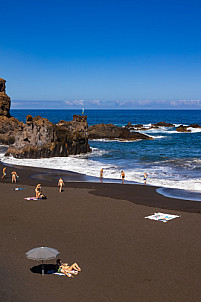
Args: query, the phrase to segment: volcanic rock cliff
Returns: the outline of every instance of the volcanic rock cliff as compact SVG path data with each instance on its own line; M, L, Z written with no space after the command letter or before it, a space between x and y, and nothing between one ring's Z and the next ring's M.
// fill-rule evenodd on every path
M5 116L0 116L0 144L9 145L14 143L15 142L15 138L20 131L22 131L23 123L24 122L19 122L16 118L12 117L9 118Z
M6 81L4 79L0 78L0 116L3 116L10 117L10 113L9 113L11 101L9 97L7 96L6 91L6 87L5 85Z
M10 145L5 155L12 155L17 158L37 158L59 156L65 156L83 153L90 152L90 148L88 142L88 135L87 128L88 130L87 117L85 116L81 116L73 115L73 121L68 122L62 121L56 125L52 123L48 120L39 116L35 117L28 115L25 123L19 121L10 115L10 110L11 100L6 94L5 80L0 78L0 144Z
M17 158L35 158L60 157L64 157L70 155L74 155L82 153L90 152L90 148L88 142L88 134L87 130L88 126L86 116L81 116L73 115L73 121L67 122L62 121L56 125L52 123L47 119L43 118L39 116L33 118L31 115L27 115L26 124L23 123L20 130L14 131L15 142L7 149L6 156L12 155Z

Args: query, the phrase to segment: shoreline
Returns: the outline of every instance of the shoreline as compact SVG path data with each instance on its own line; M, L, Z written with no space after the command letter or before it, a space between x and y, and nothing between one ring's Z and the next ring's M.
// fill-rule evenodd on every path
M7 177L3 181L0 177L0 183L11 183L11 180L8 176L14 168L19 176L20 176L16 186L23 185L36 186L40 182L43 187L57 187L59 177L62 177L68 188L80 188L91 189L90 195L91 194L102 197L106 197L126 200L133 203L150 207L158 207L162 209L181 211L193 213L201 213L201 202L179 198L167 197L157 192L160 187L153 186L134 183L126 183L122 186L121 180L114 182L100 182L99 178L92 177L74 172L61 170L42 168L4 164L0 161L0 171L4 165L7 167Z
M88 160L88 156L79 158L79 156L59 157L55 157L36 159L16 159L12 156L7 158L3 156L5 152L2 152L0 162L2 159L2 164L9 166L19 167L23 167L23 169L44 169L44 171L53 171L53 173L47 172L46 175L42 175L39 170L38 175L34 175L33 178L38 178L38 180L51 180L50 174L54 174L58 172L57 176L53 177L55 182L58 175L64 175L64 181L71 182L99 182L99 172L102 167L105 169L103 183L121 183L120 172L123 168L117 165L110 163L95 159L93 156L89 155L89 162ZM146 168L141 168L135 167L132 169L128 165L127 170L125 167L126 175L125 184L135 184L144 185L143 174L144 176L144 171L149 171L149 175L147 185L153 186L158 189L158 193L166 197L178 199L183 199L193 201L201 201L201 186L200 179L188 176L188 183L186 178L175 176L173 172L170 176L166 173L168 181L163 177L163 173L153 173L152 167L150 171ZM108 151L91 147L95 150L91 154L99 157L103 153ZM168 170L172 168L168 166Z

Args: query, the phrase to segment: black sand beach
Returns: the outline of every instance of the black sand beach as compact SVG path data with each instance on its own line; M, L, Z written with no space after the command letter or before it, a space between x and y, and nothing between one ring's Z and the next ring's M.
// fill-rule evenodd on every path
M17 186L27 188L21 191L12 191L16 185L10 183L10 172L14 169L8 166L7 171L8 178L0 181L1 201L0 221L1 227L1 276L0 280L1 286L0 301L80 301L143 301L200 301L201 297L201 266L200 259L201 243L200 226L201 218L200 214L201 206L199 202L190 201L168 198L156 193L156 188L152 186L111 184L91 182L82 182L81 176L63 172L69 179L62 193L59 193L56 178L60 176L57 172L43 169L15 167L20 176ZM26 259L25 252L37 246L48 246L60 250L60 259L71 264L76 261L83 270L74 279L53 275L41 276L39 268L32 269L42 263ZM182 216L167 223L153 221L143 218L156 211L173 214ZM34 195L34 187L39 181L42 185L43 193L48 196L48 200L28 201L23 198ZM55 264L55 260L48 260L45 265ZM38 181L37 176L43 174L43 179ZM77 182L70 182L71 178L77 178Z

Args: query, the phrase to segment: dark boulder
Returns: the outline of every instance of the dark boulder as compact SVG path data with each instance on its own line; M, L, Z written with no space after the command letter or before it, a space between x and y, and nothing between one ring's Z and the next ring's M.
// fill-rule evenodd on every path
M132 122L128 122L128 124L124 127L127 128L133 128L134 126L130 123Z
M142 124L137 124L133 126L136 128L143 128L145 126Z
M176 130L178 132L190 132L192 131L187 128L190 126L185 126L181 125L177 127Z
M153 127L174 127L174 124L165 122L163 121L164 122L159 122L155 124L152 124Z
M145 125L141 124L136 124L135 126L134 124L134 129L137 130L145 131L149 129L143 126Z
M201 128L201 126L197 124L190 124L189 127L194 128Z

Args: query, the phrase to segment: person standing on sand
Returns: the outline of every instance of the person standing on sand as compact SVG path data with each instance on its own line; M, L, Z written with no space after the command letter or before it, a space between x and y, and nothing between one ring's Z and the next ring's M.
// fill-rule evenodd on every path
M58 180L59 191L61 194L62 190L62 187L65 185L63 180L60 176L59 182Z
M125 173L122 171L121 170L122 183L123 185L124 183Z
M100 177L102 180L103 176L103 167L100 171Z
M1 178L4 179L6 175L6 167L4 167L3 170L3 174Z
M100 171L100 181L102 184L103 176L103 167Z
M144 176L144 183L146 186L147 177L147 173L145 171Z
M12 183L15 182L16 184L17 180L17 173L18 172L15 171L11 172Z

